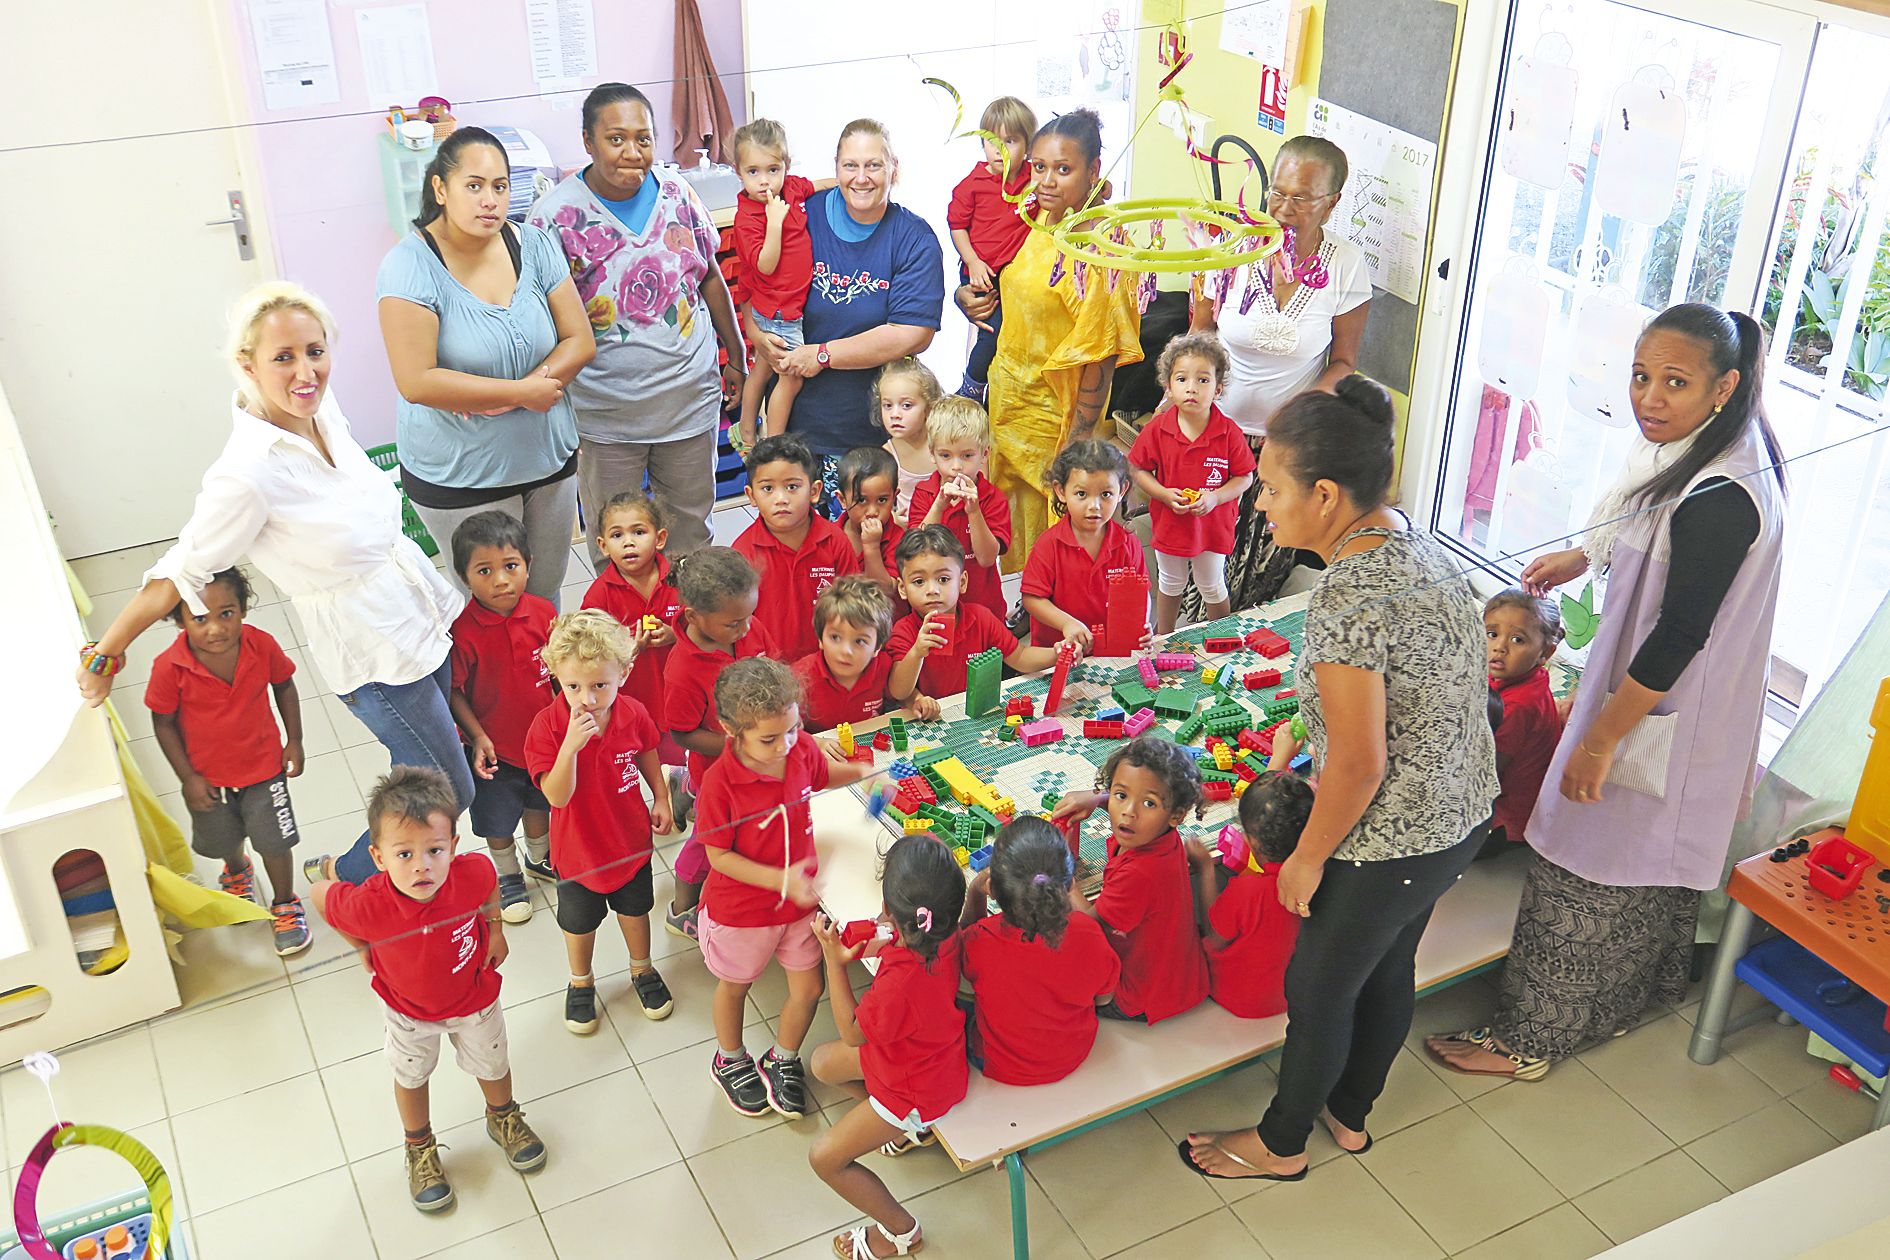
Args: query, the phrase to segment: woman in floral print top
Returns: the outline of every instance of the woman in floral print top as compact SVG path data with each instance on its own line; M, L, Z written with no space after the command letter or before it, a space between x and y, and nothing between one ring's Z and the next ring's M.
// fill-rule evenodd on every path
M562 247L597 340L598 356L569 387L579 434L579 495L586 521L596 521L603 502L618 491L641 486L645 471L672 514L669 553L677 556L707 544L714 497L715 449L724 398L740 396L746 359L729 290L714 260L719 237L703 204L685 181L671 171L653 169L656 128L648 98L630 84L606 83L591 90L583 105L584 145L592 161L535 203L527 221L547 229ZM728 366L717 369L716 343L728 352ZM603 565L593 541L593 562Z

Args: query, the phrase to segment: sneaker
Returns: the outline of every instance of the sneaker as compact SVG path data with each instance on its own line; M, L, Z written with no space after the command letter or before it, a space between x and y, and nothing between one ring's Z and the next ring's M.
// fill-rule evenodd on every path
M675 936L694 941L698 939L698 908L694 907L683 911L676 911L672 906L664 912L664 922L666 930Z
M328 872L328 866L332 859L331 855L322 854L317 856L306 859L303 865L303 873L306 881L311 884L333 878Z
M712 1059L712 1073L730 1105L737 1113L749 1117L757 1117L766 1114L770 1108L768 1090L756 1068L754 1060L745 1052L734 1058L725 1058L718 1052Z
M255 900L255 878L253 865L246 865L242 870L233 872L226 868L218 877L219 888L226 893L247 900Z
M987 403L988 386L987 382L978 382L967 375L961 378L961 384L955 392L957 396L964 397L983 406Z
M565 1027L574 1034L585 1035L594 1032L599 1022L595 985L581 986L572 984L567 986L565 1005Z
M533 911L529 896L522 875L500 874L498 878L498 892L501 904L501 918L507 924L520 924L530 921Z
M430 1213L443 1211L454 1205L455 1197L454 1192L445 1175L436 1140L430 1136L422 1143L405 1142L405 1156L411 1203L420 1211Z
M671 798L675 833L679 833L688 827L692 821L695 798L689 790L686 770L673 768L668 771L667 780Z
M807 1097L804 1078L804 1064L798 1056L791 1059L777 1057L771 1049L759 1062L759 1070L764 1082L768 1106L788 1119L802 1119L807 1109Z
M659 1020L666 1019L674 1007L672 994L658 972L654 969L640 973L632 972L631 977L632 984L641 1005L642 1014L648 1019Z
M486 1130L488 1135L505 1153L509 1165L514 1171L522 1173L532 1172L543 1166L548 1158L545 1145L526 1122L519 1106L515 1102L500 1112L486 1111Z
M559 880L559 876L548 860L538 860L527 857L521 857L520 865L523 871L541 881L555 883Z
M308 948L312 939L304 907L300 899L292 897L284 901L272 902L270 908L273 918L273 935L275 951L279 956L286 957L297 954Z

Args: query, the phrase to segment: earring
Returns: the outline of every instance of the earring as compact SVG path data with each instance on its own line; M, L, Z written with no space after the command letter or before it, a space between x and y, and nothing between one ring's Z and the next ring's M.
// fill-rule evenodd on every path
M1719 415L1723 410L1723 404L1716 404L1712 410L1712 415L1715 416Z

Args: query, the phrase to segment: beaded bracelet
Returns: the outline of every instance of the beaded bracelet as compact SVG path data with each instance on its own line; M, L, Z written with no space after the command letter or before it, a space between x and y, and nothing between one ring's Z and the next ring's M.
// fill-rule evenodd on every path
M126 659L123 654L110 655L99 652L97 642L91 642L82 646L80 654L82 668L99 676L109 678L125 667Z

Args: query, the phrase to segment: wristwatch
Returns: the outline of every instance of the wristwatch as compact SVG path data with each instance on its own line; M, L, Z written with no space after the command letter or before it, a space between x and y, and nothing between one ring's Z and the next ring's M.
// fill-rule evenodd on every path
M821 343L817 349L817 361L823 368L830 365L831 357L827 343Z

